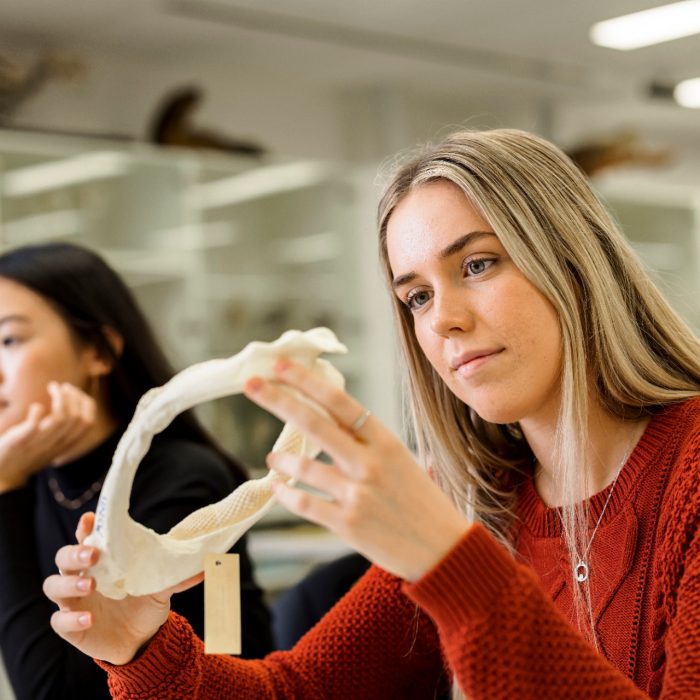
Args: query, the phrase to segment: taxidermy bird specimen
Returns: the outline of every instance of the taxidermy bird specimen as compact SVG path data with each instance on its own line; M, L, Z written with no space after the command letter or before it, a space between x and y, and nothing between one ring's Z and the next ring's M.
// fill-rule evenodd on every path
M587 176L595 175L604 170L625 166L659 167L668 164L672 157L672 151L668 149L654 149L644 144L639 134L631 131L624 131L610 138L584 143L567 151L567 154Z
M192 120L193 112L199 107L202 100L202 91L196 87L183 87L166 96L158 109L150 131L150 140L158 144L218 150L238 155L258 157L264 153L264 149L256 143L231 138L220 133L199 127Z

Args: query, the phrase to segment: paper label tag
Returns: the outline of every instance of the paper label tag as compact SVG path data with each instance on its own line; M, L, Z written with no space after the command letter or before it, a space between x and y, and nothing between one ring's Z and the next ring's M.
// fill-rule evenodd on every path
M204 632L205 654L241 654L241 617L239 556L235 554L207 554L205 558L204 602Z

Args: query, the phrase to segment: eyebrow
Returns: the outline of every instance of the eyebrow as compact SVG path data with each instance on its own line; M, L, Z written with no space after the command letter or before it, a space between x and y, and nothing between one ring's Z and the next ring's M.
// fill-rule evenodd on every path
M452 256L464 249L467 245L483 237L497 235L492 231L482 231L478 230L466 234L460 237L451 243L438 253L438 257L443 260ZM414 272L410 272L400 275L393 279L392 286L395 289L413 281L418 275Z
M26 316L19 314L10 314L1 318L0 319L0 326L6 323L13 322L20 322L29 323L30 319Z

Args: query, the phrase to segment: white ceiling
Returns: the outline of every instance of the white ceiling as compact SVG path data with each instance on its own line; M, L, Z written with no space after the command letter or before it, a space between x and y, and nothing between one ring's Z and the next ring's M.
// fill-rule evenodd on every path
M589 0L585 2L558 0L348 0L61 0L2 0L0 7L0 40L65 47L89 45L145 53L179 52L237 57L246 52L274 55L274 59L302 66L321 80L348 77L374 79L393 58L417 60L438 66L503 70L522 76L551 73L553 80L571 84L584 79L605 81L607 76L683 78L700 74L700 35L626 53L595 46L588 39L588 29L594 21L659 4L653 0ZM356 61L342 60L350 49Z
M2 0L0 7L0 43L74 49L92 47L165 60L170 56L191 61L234 61L240 64L260 65L303 73L305 80L333 87L397 82L450 92L476 82L485 91L519 90L605 101L625 95L641 107L654 101L647 98L648 85L654 80L673 81L700 75L700 35L624 53L594 46L588 39L588 29L594 21L657 5L653 0L437 0L129 0ZM699 112L678 108L671 122L694 132Z

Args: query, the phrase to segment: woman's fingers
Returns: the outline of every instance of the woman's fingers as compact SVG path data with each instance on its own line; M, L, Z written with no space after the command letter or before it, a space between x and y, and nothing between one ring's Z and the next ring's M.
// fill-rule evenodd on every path
M88 421L91 419L93 410L95 404L94 399L75 386L69 383L64 383L60 385L60 391L67 409L68 415Z
M326 495L315 493L277 481L273 486L275 495L280 503L299 516L326 527L342 535L346 530L347 520L353 517L354 510L351 504L353 500L352 494L357 485L355 481L342 473L333 465L326 464L307 458L286 453L272 453L267 457L268 464L271 468L321 492Z
M255 377L246 382L245 395L285 422L290 422L316 442L339 464L344 464L349 459L360 458L362 445L332 420L306 402L295 396L280 385Z
M88 547L82 544L85 538L92 530L94 522L94 513L90 512L82 515L77 528L76 535L81 544L75 545L66 545L60 548L56 554L55 562L60 574L49 576L43 583L44 594L59 605L65 600L88 595L94 590L95 584L94 579L82 573L95 564L99 557L99 550L93 547Z
M32 430L36 429L39 425L41 420L46 414L46 409L42 403L32 403L28 410L27 417L24 422L30 426Z
M95 520L95 512L85 512L80 519L76 531L76 538L80 545L82 544L87 536L92 532Z
M342 534L341 524L345 515L338 505L319 496L277 481L273 486L273 490L278 501L284 505L287 509L305 519L323 526L335 532Z
M64 437L64 445L69 446L76 439L81 436L84 432L94 421L94 410L93 412L94 401L74 386L67 384L63 384L62 389L67 409L67 414L65 419L67 431Z
M71 457L70 450L73 445L94 422L94 401L80 390L68 383L58 384L52 381L49 385L49 392L52 398L51 411L40 423L40 427L46 448L55 454L50 463L54 466L59 466Z
M280 358L276 363L274 368L277 375L287 383L301 391L314 401L325 408L341 427L348 431L353 433L353 426L360 420L363 425L357 430L363 439L371 439L376 428L376 419L370 418L362 421L367 409L359 402L342 389L334 385L302 365L292 362L285 358Z
M53 575L46 578L43 584L44 595L61 606L62 601L83 597L92 593L95 587L95 582L92 577L75 575Z
M267 465L276 471L325 493L337 501L344 501L350 485L348 479L333 465L325 464L312 459L288 453L279 452L267 455Z
M84 631L90 627L92 623L92 616L90 612L86 611L63 611L59 610L52 615L50 620L51 626L57 634L63 638L66 638L76 633Z
M22 447L25 442L31 439L34 433L38 428L45 410L40 404L35 403L30 405L25 419L7 429L2 435L4 443L16 447Z
M78 544L80 545L67 545L59 549L55 558L55 562L58 569L66 574L76 574L87 569L95 564L99 557L99 552L96 548Z
M93 422L95 410L95 403L93 399L76 387L68 383L50 382L47 387L51 400L49 416L53 424L60 424L70 420L76 420L84 422Z
M51 414L57 422L63 420L67 414L67 408L65 396L60 383L53 381L48 384L47 388L51 401Z

